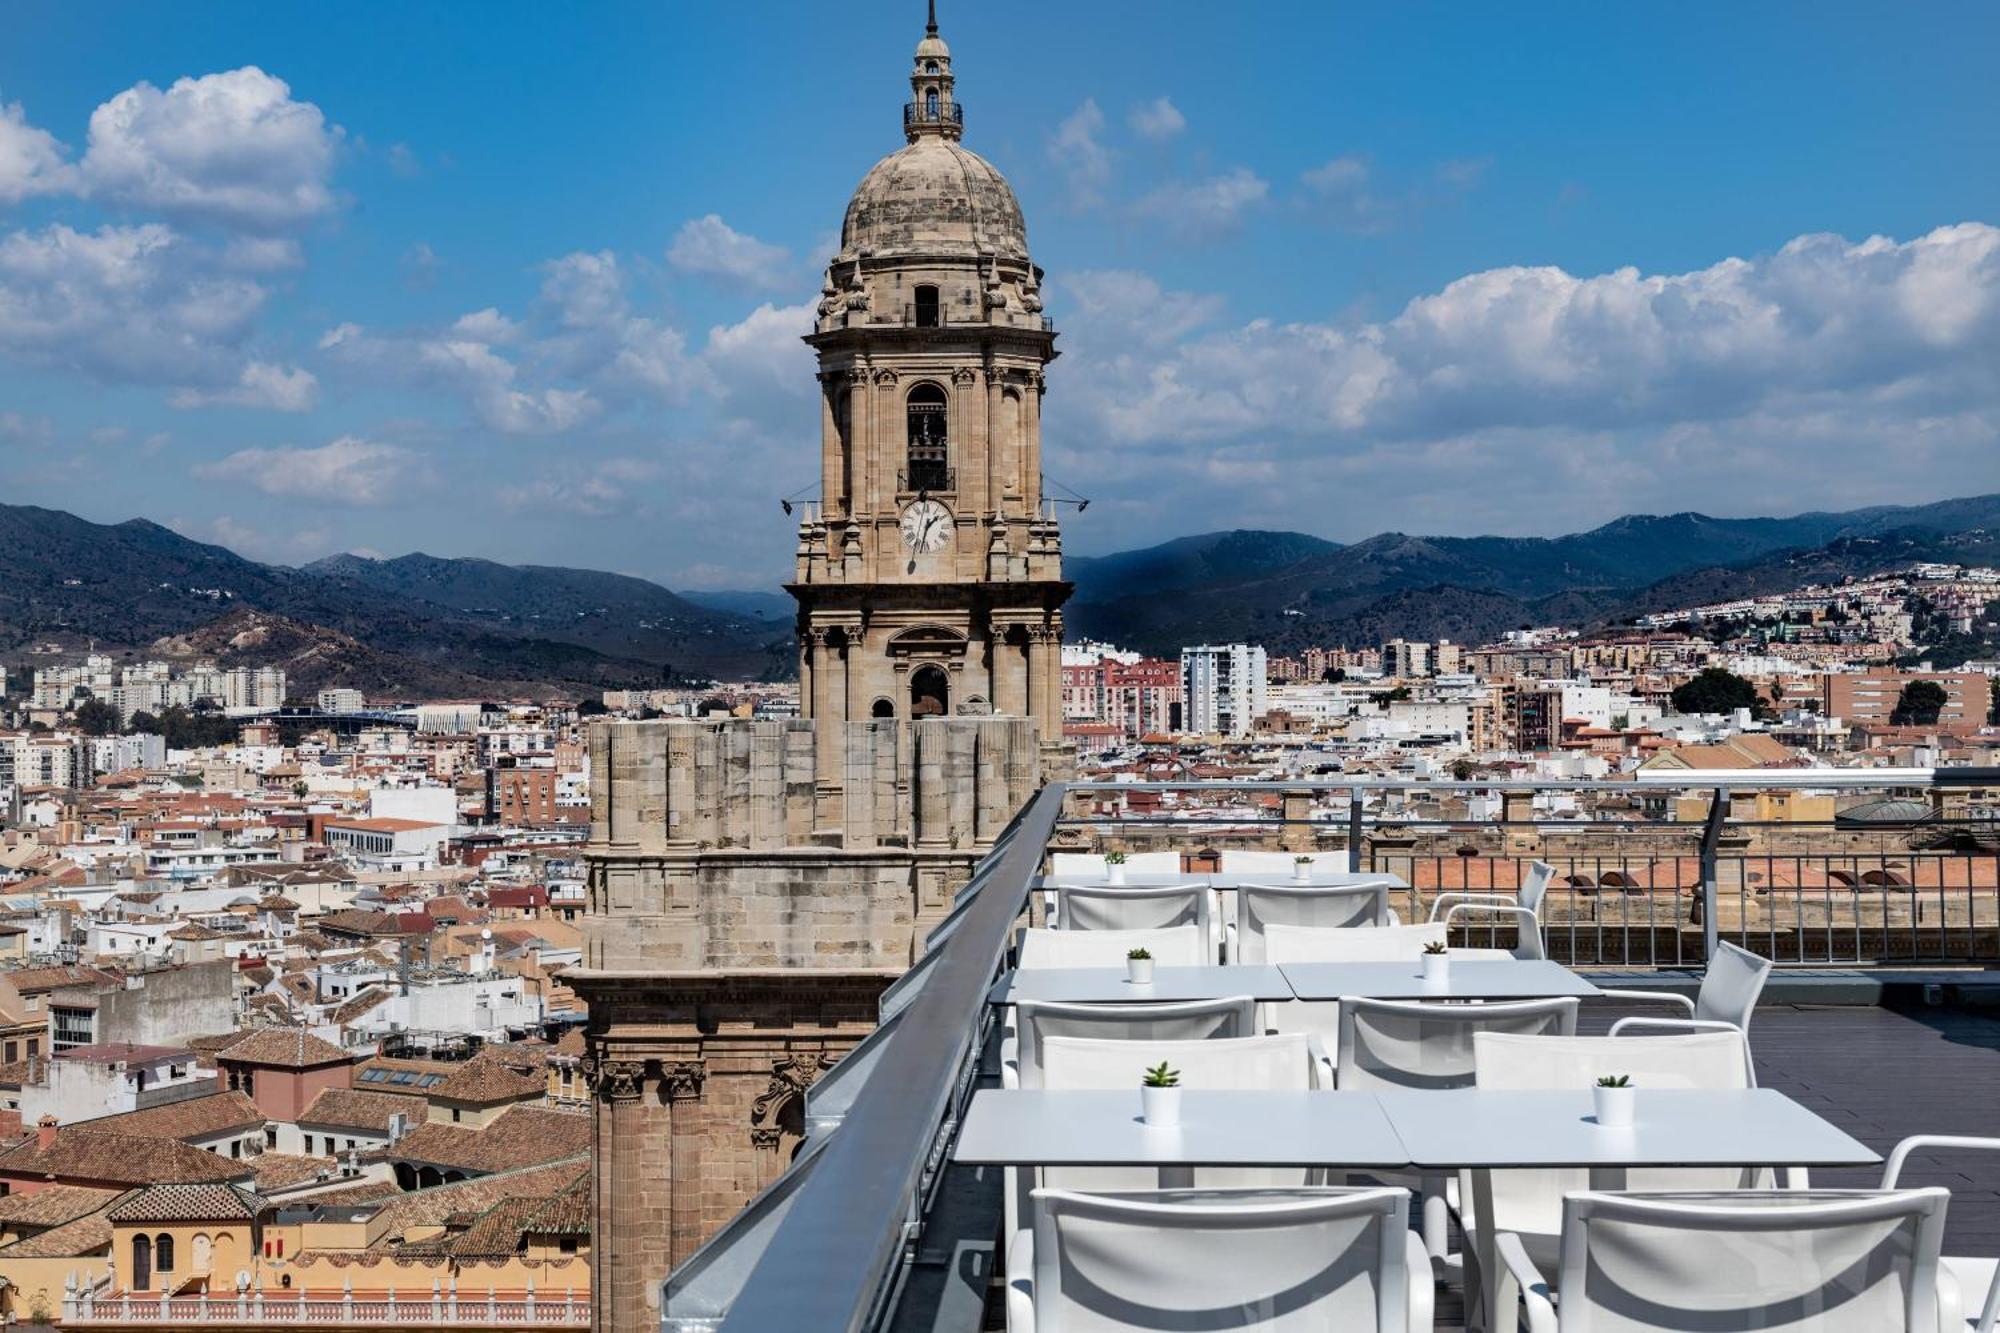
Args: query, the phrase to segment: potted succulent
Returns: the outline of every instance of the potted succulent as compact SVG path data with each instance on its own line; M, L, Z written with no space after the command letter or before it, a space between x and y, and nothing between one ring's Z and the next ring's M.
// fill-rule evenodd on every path
M1157 1065L1147 1068L1142 1077L1142 1119L1148 1126L1169 1127L1180 1124L1180 1072L1171 1068L1164 1060Z
M1601 1128L1628 1128L1634 1123L1635 1091L1628 1075L1607 1075L1599 1079L1593 1090L1595 1121Z
M1293 863L1292 875L1294 882L1305 883L1311 880L1311 868L1314 862L1314 858L1306 855L1295 856Z
M1127 957L1128 983L1136 985L1151 985L1154 978L1154 960L1148 949L1142 948L1134 948L1129 951Z
M1424 945L1421 959L1423 980L1426 984L1441 985L1447 980L1449 959L1446 942L1435 940Z
M1126 884L1126 865L1127 857L1125 852L1113 850L1105 853L1106 881L1113 886Z

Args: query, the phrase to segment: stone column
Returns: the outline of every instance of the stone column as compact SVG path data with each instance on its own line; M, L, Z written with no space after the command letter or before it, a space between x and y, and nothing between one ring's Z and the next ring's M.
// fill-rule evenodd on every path
M946 786L947 752L950 726L944 719L924 719L915 723L916 815L916 843L921 846L944 845L948 836L948 809L949 793Z
M671 1252L669 1270L689 1257L705 1237L703 1222L704 1187L703 1150L707 1133L701 1100L707 1067L701 1060L665 1061L661 1067L661 1092L667 1106L671 1152Z
M1035 719L1045 741L1060 737L1059 708L1052 707L1050 692L1050 668L1052 629L1045 625L1034 625L1028 629L1027 665L1028 715Z
M638 1158L646 1139L641 1121L645 1065L638 1060L591 1061L585 1074L592 1079L597 1097L594 1189L593 1282L593 1333L618 1333L648 1325L644 1288L648 1269L643 1258L647 1229L644 1178ZM656 1311L649 1322L659 1322Z
M1004 420L1002 394L1002 373L989 366L984 372L987 423L986 480L988 508L997 515L1003 512L1005 476L1004 453L1008 446L1002 432Z
M637 850L639 838L639 739L637 729L630 725L607 727L602 734L607 743L610 790L608 809L608 841L614 849Z

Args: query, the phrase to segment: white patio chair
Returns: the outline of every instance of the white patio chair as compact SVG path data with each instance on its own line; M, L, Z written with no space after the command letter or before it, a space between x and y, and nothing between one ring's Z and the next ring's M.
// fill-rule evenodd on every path
M1579 1001L1572 997L1476 1004L1394 1001L1345 997L1338 1002L1337 1087L1343 1091L1389 1088L1435 1090L1468 1087L1474 1082L1474 1039L1480 1034L1573 1034ZM1453 1204L1451 1178L1440 1173L1417 1176L1423 1204L1422 1228L1426 1250L1441 1272L1450 1266L1448 1217Z
M2000 1258L1941 1256L1941 1269L1956 1285L1960 1302L1974 1333L1992 1333L2000 1312ZM1880 1185L1883 1190L1897 1189L1903 1171L1911 1155L1919 1151L2000 1151L2000 1138L1933 1135L1919 1135L1904 1139L1892 1150ZM1970 1314L1972 1300L1980 1301L1977 1316Z
M1181 1190L1091 1196L1053 1189L1036 1190L1034 1230L1018 1235L1008 1255L1008 1326L1012 1333L1072 1333L1235 1330L1294 1333L1316 1330L1430 1333L1434 1303L1429 1274L1404 1223L1408 1194L1400 1189L1215 1190Z
M1739 1030L1695 1032L1644 1038L1630 1037L1480 1033L1472 1041L1474 1084L1481 1089L1588 1089L1605 1075L1628 1075L1636 1087L1729 1089L1755 1086L1746 1039ZM1589 1188L1589 1172L1581 1169L1490 1171L1488 1185L1495 1236L1516 1235L1537 1264L1555 1272L1564 1194ZM1648 1190L1728 1190L1772 1182L1767 1175L1730 1168L1638 1168L1626 1173L1630 1188ZM1469 1252L1478 1253L1487 1219L1479 1214L1476 1173L1459 1173L1456 1209ZM1474 1275L1467 1273L1467 1292L1474 1290ZM1490 1283L1500 1275L1489 1272L1484 1279Z
M1532 959L1546 958L1546 952L1539 913L1542 902L1555 873L1555 866L1538 860L1530 863L1518 889L1512 892L1456 890L1442 891L1432 903L1429 921L1448 924L1460 916L1512 916L1517 922L1519 944L1514 956Z
M1385 878L1335 886L1242 885L1237 892L1236 917L1228 938L1229 961L1258 964L1267 962L1263 932L1270 923L1331 928L1376 927L1398 924L1388 905L1388 895L1395 882Z
M1213 891L1205 884L1134 887L1057 887L1054 926L1058 930L1150 929L1194 924L1219 948L1220 940L1212 919ZM1207 961L1216 960L1213 952Z
M1145 948L1151 953L1157 966L1197 966L1212 961L1206 935L1195 924L1151 929L1119 930L1063 930L1033 928L1023 931L1018 952L1018 966L1023 969L1066 967L1124 967L1130 949Z
M1678 1028L1692 1030L1708 1028L1733 1028L1747 1034L1756 1004L1774 965L1771 961L1727 942L1720 942L1717 955L1710 960L1697 995L1692 998L1674 992L1607 989L1600 992L1604 997L1631 1002L1676 1004L1685 1008L1686 1018L1630 1017L1618 1021L1611 1030L1615 1035L1632 1028Z
M1155 1043L1160 1042L1242 1038L1256 1035L1256 1002L1248 996L1186 1002L1154 1004L1083 1004L1024 1002L1013 1007L1011 1034L1002 1041L1002 1087L1036 1089L1046 1086L1042 1055L1045 1041L1055 1036ZM1027 1189L1032 1188L1032 1175L1017 1168L1007 1168L1005 1193L1006 1235L1017 1231ZM1149 1186L1155 1183L1148 1175L1142 1182Z
M1042 1048L1045 1040L1054 1036L1139 1041L1230 1039L1258 1035L1254 999L1245 996L1158 1004L1086 1004L1025 1001L1015 1006L1017 1039L1014 1059L1002 1065L1003 1086L1033 1089L1043 1087Z
M1746 1330L1828 1333L1924 1333L1963 1326L1954 1288L1940 1279L1939 1257L1949 1191L1935 1188L1893 1191L1761 1191L1714 1194L1573 1193L1563 1201L1559 1303L1542 1269L1515 1236L1501 1235L1499 1250L1510 1279L1502 1285L1503 1311L1523 1310L1530 1333L1735 1333Z

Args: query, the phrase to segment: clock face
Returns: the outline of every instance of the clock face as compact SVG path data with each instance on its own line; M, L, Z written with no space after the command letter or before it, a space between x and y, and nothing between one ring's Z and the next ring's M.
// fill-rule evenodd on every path
M915 553L926 554L938 551L950 542L953 532L953 515L943 504L933 499L921 499L911 504L903 511L900 522L901 539Z

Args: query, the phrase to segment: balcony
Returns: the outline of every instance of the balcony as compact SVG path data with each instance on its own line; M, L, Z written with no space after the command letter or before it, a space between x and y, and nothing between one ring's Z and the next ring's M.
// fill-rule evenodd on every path
M931 110L921 103L912 102L904 104L903 117L906 128L922 125L950 125L962 128L964 121L964 110L962 104L954 103Z
M63 1302L63 1328L131 1327L174 1328L202 1327L247 1329L305 1327L352 1329L401 1328L453 1328L488 1329L501 1327L589 1329L591 1322L589 1299L570 1295L538 1298L533 1289L459 1296L454 1282L451 1293L407 1291L402 1298L331 1293L265 1293L262 1289L235 1294L166 1297L144 1294L101 1297L71 1294Z
M1883 1169L1864 1160L1917 1133L1985 1133L1985 1109L2000 1095L2000 1022L1976 1002L1999 995L2000 843L1996 770L1762 770L1651 775L1621 782L1470 783L1359 779L1049 786L1018 814L927 942L928 952L882 999L879 1029L807 1093L807 1139L791 1168L662 1284L663 1331L1000 1329L1002 1169L957 1161L969 1115L1010 1103L977 1100L998 1082L999 1009L988 993L1009 971L1021 927L1044 925L1055 856L1158 853L1165 882L1205 881L1220 902L1262 873L1281 885L1295 853L1314 857L1309 873L1373 882L1403 923L1424 922L1451 891L1512 895L1538 860L1554 868L1533 928L1495 917L1446 925L1452 950L1527 950L1531 928L1549 964L1589 988L1688 994L1731 945L1777 960L1750 1037L1757 1087L1873 1152L1812 1164L1815 1188L1872 1188ZM1911 1170L1951 1185L1945 1253L1992 1256L2000 1229L2000 1153L1964 1159L1919 1151ZM1760 818L1785 793L1913 794L1934 805L1935 817L1894 824ZM1579 1008L1578 1032L1603 1035L1620 1018L1664 1008L1593 997ZM1468 1327L1460 1289L1437 1288L1435 1328ZM1987 1293L1964 1294L1974 1313Z
M899 494L914 494L920 492L951 494L956 492L956 470L940 462L915 461L897 473L897 489Z

